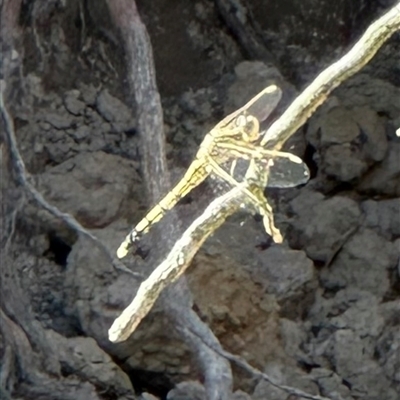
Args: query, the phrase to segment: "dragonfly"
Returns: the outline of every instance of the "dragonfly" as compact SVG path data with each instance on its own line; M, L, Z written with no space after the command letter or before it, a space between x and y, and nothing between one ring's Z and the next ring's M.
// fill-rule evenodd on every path
M309 178L309 170L303 161L294 154L273 150L268 150L259 144L263 136L260 127L261 123L269 117L281 100L282 92L277 85L269 85L249 101L245 105L223 119L209 131L203 140L195 157L183 177L146 215L127 236L117 251L117 257L122 258L127 254L130 247L136 242L186 195L211 175L225 182L233 187L239 185L239 180L244 178L243 163L247 164L244 170L252 167L255 176L265 176L266 178L262 185L252 185L243 189L246 197L256 211L261 214L266 232L278 243L282 242L282 236L274 224L272 208L263 194L264 186L285 188L297 186L306 182Z

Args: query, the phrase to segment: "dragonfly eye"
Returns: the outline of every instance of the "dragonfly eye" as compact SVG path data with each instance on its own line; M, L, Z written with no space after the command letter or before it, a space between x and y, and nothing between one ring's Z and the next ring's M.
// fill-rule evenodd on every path
M235 122L238 128L242 128L246 126L248 117L244 116L245 115L241 115L236 118Z
M246 116L241 116L238 118L243 118L244 120L244 124L241 120L242 124L241 126L242 128L242 137L245 141L252 142L258 139L259 135L259 121L254 117L250 115Z

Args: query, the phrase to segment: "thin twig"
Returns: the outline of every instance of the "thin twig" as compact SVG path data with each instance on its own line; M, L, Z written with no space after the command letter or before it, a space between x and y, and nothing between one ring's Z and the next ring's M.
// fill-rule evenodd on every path
M109 340L113 342L119 342L127 339L133 332L139 323L150 310L157 299L161 291L168 285L176 280L184 273L190 262L198 250L207 238L225 221L226 217L234 212L240 207L242 200L244 184L235 188L229 192L213 201L206 209L202 215L195 220L176 243L166 258L150 275L146 280L142 282L138 290L134 299L131 303L114 322L109 331Z
M15 134L14 123L6 107L4 100L4 93L5 85L2 84L0 90L0 111L3 121L6 141L9 149L11 162L16 176L17 181L23 188L26 192L39 206L47 211L52 215L61 220L68 226L75 231L89 238L97 246L104 251L115 269L129 274L136 278L142 278L142 276L130 270L109 251L105 244L89 231L82 226L72 215L62 212L56 207L47 202L39 191L38 191L31 182L23 160L18 148Z
M316 400L331 400L330 398L317 395L313 395L296 388L278 383L274 378L272 378L267 374L262 372L256 368L250 365L246 360L241 357L224 350L220 347L218 347L210 343L206 342L204 343L214 351L237 365L248 372L253 376L261 378L269 383L273 386L295 396L302 397L307 399ZM190 330L186 327L181 327L182 329L186 329L188 333L194 335L204 342L204 339L194 331Z
M249 11L243 6L239 0L214 0L219 12L227 25L236 37L244 52L253 59L262 61L276 65L276 60L272 53L268 50L258 34L252 23L252 19L248 15Z
M167 189L170 185L169 176L166 159L165 142L161 103L156 83L153 57L151 43L145 26L141 19L134 0L108 0L107 2L115 23L120 29L123 38L127 61L128 77L131 95L135 101L140 139L140 146L144 179L151 203L155 203ZM229 400L232 396L232 374L229 362L224 358L214 352L200 340L193 340L193 336L181 335L183 339L196 357L204 377L208 400ZM217 339L211 330L198 316L192 309L190 292L185 279L181 279L164 291L162 301L163 309L173 326L180 324L185 319L187 324L198 330L206 341L219 343ZM165 257L165 253L173 244L180 227L179 219L176 214L172 213L172 222L168 231L163 230L162 239L162 245L156 246L155 251L151 254L151 258Z
M239 208L242 203L247 203L239 186L211 203L200 217L196 219L177 242L167 257L141 286L132 302L115 321L109 331L109 340L116 342L127 339L151 308L163 288L178 278L186 269L203 242L222 224L225 219ZM400 29L400 3L370 26L366 32L352 50L344 56L336 63L320 74L316 79L292 104L287 110L270 128L263 139L263 145L276 150L280 149L283 144L311 115L326 99L329 93L342 82L360 70L372 57L383 43L396 31ZM295 395L311 399L320 400L325 398L311 395L287 386L279 385L267 375L262 373L249 365L240 358L222 350L212 349L220 354L241 366L253 374L261 377L274 385ZM249 172L252 177L251 183L245 181L243 185L250 185L265 178L257 176L262 172L254 170Z
M236 211L247 198L243 192L244 184L214 200L200 217L196 219L177 242L167 257L140 286L133 301L114 322L109 331L109 341L118 342L126 340L136 328L140 322L152 307L161 291L169 284L179 278L185 271L194 255L211 233L215 231L225 220L227 216ZM314 400L329 400L328 398L307 393L293 387L280 384L268 375L251 366L242 358L226 351L214 344L210 344L204 337L181 321L180 328L190 335L194 335L198 338L207 346L220 355L236 364L250 373L267 381L274 386L291 394Z
M215 231L229 215L236 211L240 204L251 206L237 187L214 201L210 204L202 215L194 221L175 245L167 257L140 287L134 300L115 322L109 332L111 341L125 340L133 331L140 321L148 312L163 288L180 276L190 263L193 257L207 237ZM281 117L272 125L270 129L274 127L272 135L269 129L264 139L264 144L270 145L265 139L274 140L276 148L280 148L282 143L296 131L299 125L292 115L293 112L301 121L305 121L316 109L316 105L321 104L331 90L338 85L338 75L332 73L330 81L329 76L325 71L306 89L307 95L301 94ZM387 31L393 33L400 28L400 4L373 24L374 29L369 28L353 49L336 64L340 66L340 77L344 80L360 70L371 58L365 54L371 51L375 54L378 46L383 44L382 35L387 39L391 36ZM250 185L249 176L253 184L265 181L265 177L261 176L262 170L248 170L247 179L242 185ZM352 62L347 65L343 60L348 61L358 59L358 64ZM356 57L354 53L356 47L361 54ZM131 330L127 328L119 329L124 325L129 326ZM278 128L281 129L283 139L281 139ZM310 88L314 88L315 92L310 94ZM287 112L293 109L292 113ZM324 79L319 78L324 75ZM299 98L304 99L299 102ZM291 121L290 125L287 121ZM130 317L132 321L128 321Z
M357 72L369 62L380 48L394 33L400 29L400 2L385 14L369 26L365 33L349 51L336 62L332 64L317 76L315 80L294 100L281 117L270 126L261 143L262 145L279 150L283 145L308 119L320 105L324 103L330 93L343 82Z

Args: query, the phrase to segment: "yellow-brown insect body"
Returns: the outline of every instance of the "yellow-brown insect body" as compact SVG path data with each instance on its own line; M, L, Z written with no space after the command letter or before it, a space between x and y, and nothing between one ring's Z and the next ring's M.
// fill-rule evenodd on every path
M151 226L160 220L168 210L172 209L178 201L188 194L192 189L204 181L206 177L212 173L232 185L239 183L221 166L230 162L234 163L237 158L251 159L253 157L260 157L264 155L259 152L257 143L260 139L260 122L266 119L276 106L281 97L281 91L276 85L271 85L250 100L246 105L223 119L207 134L202 142L194 160L190 165L184 176L160 202L154 206L136 226L127 237L118 252L118 257L123 257L127 253L129 245L137 240L149 230ZM248 193L255 203L259 203L258 197L249 192Z
M215 162L221 164L228 161L233 158L228 149L218 149L218 144L225 142L242 141L244 137L258 139L259 135L259 123L254 117L241 115L236 117L222 128L217 124L206 136L201 144L194 160L191 164L183 177L163 199L153 207L141 221L136 226L133 234L137 237L148 232L151 226L160 220L168 210L172 209L180 199L187 195L193 188L203 182L213 169L211 163ZM134 235L131 239L136 240Z

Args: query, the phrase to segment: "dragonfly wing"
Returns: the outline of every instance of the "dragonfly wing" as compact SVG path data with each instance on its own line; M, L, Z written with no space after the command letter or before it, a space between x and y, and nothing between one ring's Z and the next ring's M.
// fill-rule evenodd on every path
M268 87L261 92L248 103L244 106L247 113L257 118L259 122L265 121L268 117L274 110L281 99L282 95L282 92L280 88L274 85Z
M300 158L290 153L276 152L273 156L269 155L265 155L264 158L250 158L239 157L234 160L234 163L228 162L223 166L225 170L230 171L230 174L236 181L241 182L244 178L249 169L250 164L253 162L253 166L252 168L258 171L256 175L260 177L265 175L268 171L267 182L267 186L274 188L289 188L304 184L310 179L310 173L308 167Z
M221 128L225 127L237 118L242 115L251 115L255 117L259 122L265 121L268 117L274 110L281 99L282 95L282 91L279 87L275 85L271 85L264 89L254 97L247 103L242 107L226 117L216 125L215 129Z
M300 158L289 153L282 153L291 156L277 156L269 160L268 161L269 169L267 187L276 188L292 188L306 183L310 178L310 172L307 166Z

